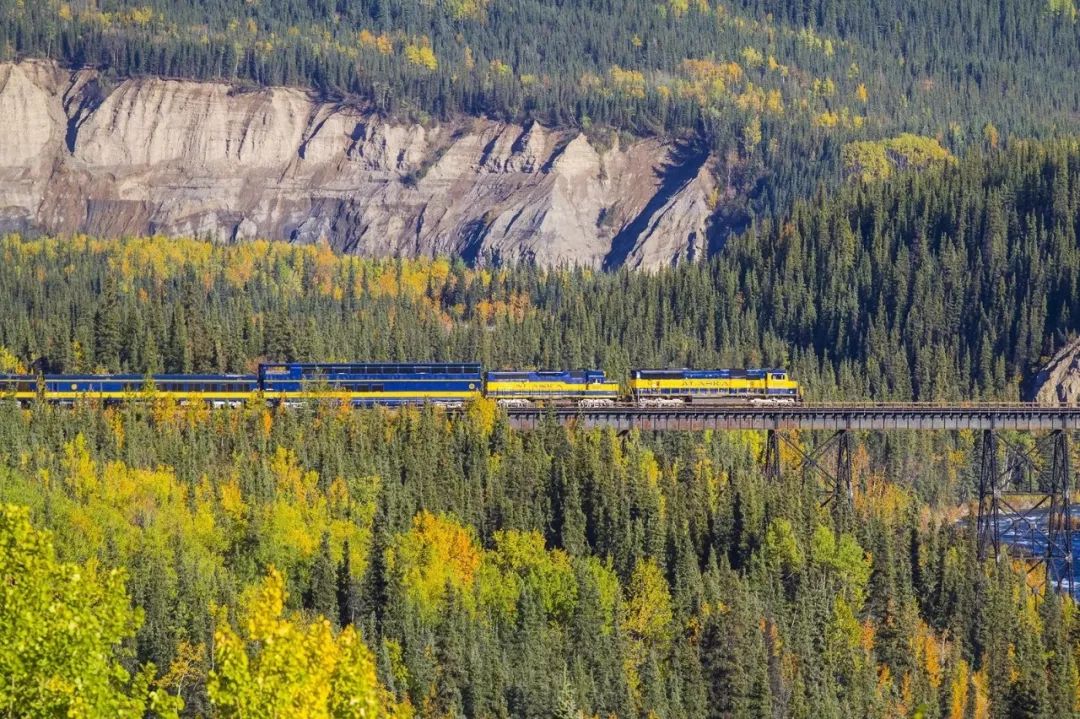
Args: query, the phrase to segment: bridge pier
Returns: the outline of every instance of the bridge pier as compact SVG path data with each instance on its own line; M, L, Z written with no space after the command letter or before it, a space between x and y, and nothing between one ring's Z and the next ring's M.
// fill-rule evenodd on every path
M979 482L979 502L976 525L977 551L980 560L986 560L988 550L992 548L995 560L1000 560L1000 532L1001 494L998 481L999 475L997 460L997 450L996 433L992 430L984 430L982 434Z
M854 513L854 500L852 483L853 475L850 432L845 430L840 432L837 441L837 456L835 480L832 489L833 501L838 510L849 516ZM835 503L843 503L842 507Z
M1025 532L1032 548L1040 541L1044 543L1042 551L1029 557L1033 560L1029 573L1043 565L1047 584L1072 593L1074 586L1073 536L1071 510L1071 493L1075 487L1070 466L1068 431L1055 430L1036 442L1031 452L1007 441L994 430L986 429L982 435L980 456L978 509L976 525L978 559L985 560L992 552L996 561L1002 560L1002 535L1013 533L1015 529ZM1037 488L1015 486L1016 479L1025 477L1030 472L1042 475L1046 480ZM1033 454L1050 451L1050 464L1040 466ZM999 444L1004 444L1007 451L1005 469L1000 468L998 462ZM1018 508L1010 498L1023 498L1026 503ZM1011 487L1004 486L1011 478L1015 484ZM1045 512L1045 521L1039 516Z
M781 464L779 448L779 441L778 430L772 429L767 431L766 443L764 451L764 466L766 479L771 482L779 481L781 472Z
M767 434L763 460L766 479L770 481L778 481L781 473L780 444L782 440L799 458L793 470L803 472L804 483L813 476L826 480L821 507L831 506L834 512L843 517L849 517L853 511L853 476L850 432L845 429L837 430L826 440L807 452L778 429L769 429ZM822 463L822 457L833 445L837 446L835 469L831 471Z
M1060 566L1057 571L1056 586L1059 591L1065 586L1071 595L1074 589L1073 544L1071 508L1071 492L1073 485L1070 467L1068 433L1059 430L1054 433L1050 483L1050 509L1048 517L1048 536L1046 557L1047 569L1047 581L1052 581L1055 573L1054 564L1055 558L1060 557Z

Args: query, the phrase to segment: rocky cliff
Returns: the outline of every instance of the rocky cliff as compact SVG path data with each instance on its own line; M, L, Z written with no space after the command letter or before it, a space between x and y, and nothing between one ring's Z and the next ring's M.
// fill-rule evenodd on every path
M391 122L346 105L318 102L302 90L282 88L243 92L224 84L151 79L128 80L110 88L93 71L68 72L48 63L0 64L0 230L89 233L104 236L156 233L203 236L228 241L259 237L309 243L324 239L343 251L375 255L456 254L471 258L533 259L538 262L651 268L705 256L709 250L709 220L717 197L713 159L655 139L598 148L580 133L476 119L427 126Z
M1034 378L1032 384L1032 390L1028 398L1040 404L1048 405L1067 404L1080 404L1080 337L1066 344Z

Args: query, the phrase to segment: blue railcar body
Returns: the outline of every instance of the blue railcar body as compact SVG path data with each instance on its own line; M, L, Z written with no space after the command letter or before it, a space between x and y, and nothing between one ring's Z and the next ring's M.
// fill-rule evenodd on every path
M482 387L481 366L477 363L285 363L260 365L258 379L260 388L268 398L300 396L322 392L346 394L354 405L389 405L430 403L443 404L457 404L480 395Z
M42 388L46 393L55 394L90 395L119 395L142 392L152 386L155 391L171 394L233 394L254 392L257 388L257 377L253 375L155 375L149 378L142 375L125 374L121 375L48 375L42 379Z
M545 382L561 382L571 384L589 384L606 382L604 370L583 369L585 370L527 371L488 371L486 375L488 381Z

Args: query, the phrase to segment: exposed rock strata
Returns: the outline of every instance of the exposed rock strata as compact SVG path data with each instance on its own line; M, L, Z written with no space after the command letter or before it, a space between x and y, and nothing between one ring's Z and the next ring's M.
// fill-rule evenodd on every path
M1069 404L1080 404L1080 337L1065 345L1038 374L1034 379L1032 397L1035 402L1046 405Z
M374 255L427 255L451 253L473 258L533 259L544 264L619 265L653 268L706 255L714 185L712 160L698 156L688 165L680 151L655 139L600 150L578 133L474 119L432 126L397 124L346 106L319 103L302 90L281 88L241 93L224 84L148 79L130 80L108 89L92 71L67 72L44 62L0 65L0 229L116 235L153 233L197 235L228 241L259 237L305 242L324 240L345 251Z

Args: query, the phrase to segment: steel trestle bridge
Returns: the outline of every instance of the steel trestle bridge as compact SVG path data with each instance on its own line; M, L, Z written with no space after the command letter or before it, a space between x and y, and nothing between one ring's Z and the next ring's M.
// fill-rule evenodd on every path
M811 475L819 486L822 506L828 506L841 523L851 521L854 503L851 433L855 431L978 431L979 467L975 527L980 558L1002 559L1009 554L1027 557L1030 573L1042 568L1046 585L1074 594L1074 523L1078 519L1071 506L1077 483L1070 465L1070 434L1080 429L1080 405L1047 406L1023 403L826 403L793 405L689 405L678 407L621 406L578 408L507 408L510 426L520 430L538 429L552 422L584 429L610 428L621 434L631 432L734 430L767 431L762 457L767 479L778 481L782 472L802 472L805 482ZM1012 432L1032 434L1029 442L1018 442ZM804 432L798 440L789 435ZM812 446L807 443L825 435Z
M1080 405L1062 406L1047 406L1028 403L825 403L793 405L693 405L659 408L638 406L530 408L507 408L510 425L517 429L535 429L550 420L587 429L612 428L618 431L787 430L870 430L1008 430L1029 431L1080 430Z

